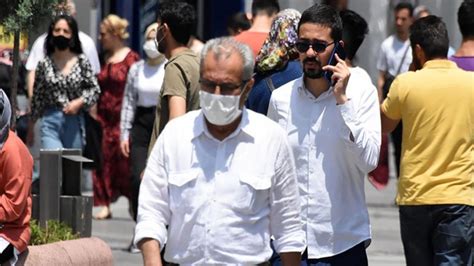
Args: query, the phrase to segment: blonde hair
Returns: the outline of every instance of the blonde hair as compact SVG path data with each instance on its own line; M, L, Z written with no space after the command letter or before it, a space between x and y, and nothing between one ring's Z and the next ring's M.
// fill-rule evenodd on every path
M107 29L107 31L123 40L127 39L129 36L129 34L126 29L128 27L129 23L127 20L116 15L112 14L110 14L104 18L101 24L102 25Z
M154 22L156 23L153 23L146 28L145 33L144 35L145 39L149 37L147 36L153 31L157 31L158 27L158 23Z

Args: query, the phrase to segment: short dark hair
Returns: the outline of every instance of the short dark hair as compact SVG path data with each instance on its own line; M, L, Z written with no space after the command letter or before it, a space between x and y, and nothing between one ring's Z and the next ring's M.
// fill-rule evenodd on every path
M342 39L344 42L344 50L346 51L346 55L349 60L353 59L357 51L364 40L365 36L369 31L367 22L360 15L355 12L351 10L344 10L340 12L340 16L343 24L343 30Z
M398 12L403 9L408 9L409 11L409 16L412 17L413 15L414 8L412 4L408 2L401 2L397 4L394 9L395 12Z
M253 0L251 9L252 11L252 16L256 16L257 14L262 12L266 14L267 16L271 16L279 12L280 11L280 7L278 1L279 0Z
M166 23L171 31L171 34L178 43L185 45L188 43L190 36L195 32L196 17L195 10L193 6L189 4L184 2L174 1L173 0L162 3L157 10L157 18L162 24Z
M449 47L449 39L447 29L445 24L441 18L433 15L429 15L429 16L419 19L414 22L410 28L410 41L413 50L417 44L421 46L428 60L441 57L441 58L445 58L447 55Z
M235 31L236 32L238 32L238 30L243 30L243 31L247 30L251 27L251 23L244 12L238 12L228 18L227 23L227 28L229 28Z
M45 42L45 47L46 53L49 57L55 50L55 45L53 39L53 31L55 26L59 20L65 20L71 30L71 38L69 46L70 51L77 54L82 54L83 52L81 44L79 37L79 33L78 26L76 21L71 15L62 14L55 17L49 26L48 31Z
M328 5L320 4L316 4L311 7L305 10L302 15L300 21L298 25L298 36L299 34L299 30L302 24L308 23L319 24L323 26L329 27L331 30L331 37L334 41L338 41L342 39L342 28L343 28L341 19L339 15L336 10L332 7Z
M461 33L463 37L464 38L469 37L473 37L474 35L474 0L464 0L460 6L458 10L458 22Z

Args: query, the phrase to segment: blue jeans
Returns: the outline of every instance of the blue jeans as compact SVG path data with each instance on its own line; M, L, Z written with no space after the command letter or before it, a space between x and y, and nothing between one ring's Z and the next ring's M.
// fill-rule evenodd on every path
M428 265L473 265L474 235L474 207L465 205L419 205L415 206L399 206L401 234L405 255L407 266L415 265L419 266Z
M42 149L59 149L63 148L70 149L82 149L85 142L84 133L85 135L85 124L82 112L76 115L67 115L59 108L49 108L44 113L42 118L41 133L41 145Z
M365 243L361 242L355 246L339 254L330 257L315 259L309 259L308 257L307 250L302 254L300 266L368 266L368 261L366 251ZM274 251L274 255L271 259L271 265L278 266L282 265L280 257L276 255Z

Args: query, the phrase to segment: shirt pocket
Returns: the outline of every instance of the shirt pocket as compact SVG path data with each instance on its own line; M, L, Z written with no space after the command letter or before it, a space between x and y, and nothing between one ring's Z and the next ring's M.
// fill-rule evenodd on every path
M232 209L238 212L249 214L259 212L263 208L268 206L269 198L269 193L271 186L271 179L272 175L241 174L239 177L239 182L240 186L233 191L231 199L232 201L231 203Z
M198 203L199 194L196 187L197 185L197 179L200 172L197 170L188 170L169 174L168 182L169 184L169 204L171 212L190 212L196 208Z

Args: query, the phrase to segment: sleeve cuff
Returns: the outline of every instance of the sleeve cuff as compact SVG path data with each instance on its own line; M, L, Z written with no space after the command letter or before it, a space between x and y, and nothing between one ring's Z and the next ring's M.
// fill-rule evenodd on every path
M301 229L301 231L288 235L286 237L274 240L273 243L275 249L277 253L293 252L297 252L301 253L306 249L306 245L304 233Z
M129 140L129 131L127 130L123 130L121 133L120 140L123 141Z
M154 239L158 241L160 246L160 250L163 250L167 237L167 232L166 227L162 224L157 223L149 221L139 221L135 229L135 236L133 241L136 246L142 239L149 238Z

